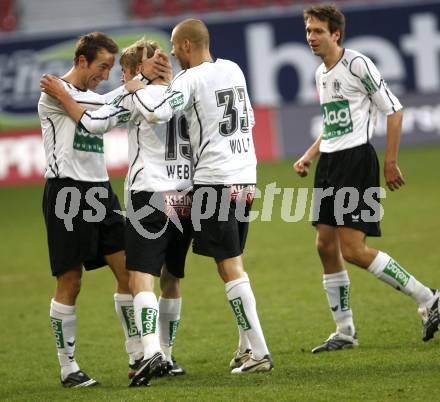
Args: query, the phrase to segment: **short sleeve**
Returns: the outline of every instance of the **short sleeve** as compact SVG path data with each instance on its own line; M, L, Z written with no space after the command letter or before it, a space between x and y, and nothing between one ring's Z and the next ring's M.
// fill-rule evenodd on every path
M396 96L391 92L376 66L369 58L362 56L357 56L351 61L349 69L351 74L357 78L358 89L363 93L370 98L380 111L387 115L395 113L397 111L402 109L402 106Z

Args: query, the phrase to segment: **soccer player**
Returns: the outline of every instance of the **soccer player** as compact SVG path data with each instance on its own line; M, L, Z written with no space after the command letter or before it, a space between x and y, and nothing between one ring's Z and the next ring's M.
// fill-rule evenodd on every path
M43 210L47 231L47 236L52 274L56 277L56 291L50 305L50 318L61 368L61 382L64 387L88 387L99 383L81 370L74 356L77 321L75 304L80 290L83 268L90 270L109 265L117 281L117 289L114 297L115 307L126 337L125 343L130 365L142 356L142 346L133 318L133 299L129 291L128 274L125 267L124 238L124 220L113 210L120 210L120 204L110 185L104 159L102 136L91 135L73 121L54 98L42 93L38 106L46 158L45 186L43 200ZM100 82L108 79L118 48L114 41L103 33L93 32L80 37L76 45L73 68L62 77L62 84L72 96L88 108L98 107L104 103L103 97L93 92ZM104 209L102 219L97 223L93 217L96 213L93 207L98 201ZM70 216L70 221L63 219L65 215Z
M149 125L136 109L130 93L120 94L110 103L93 112L88 111L76 102L55 77L46 76L42 79L41 84L45 91L59 100L71 117L89 133L102 134L114 127L129 120L129 169L126 181L128 193L126 243L127 263L130 279L130 288L134 297L134 316L143 344L143 359L136 362L136 369L130 386L146 385L153 376L185 374L184 370L172 359L171 352L180 318L181 302L179 279L183 278L185 260L191 237L190 209L191 205L191 195L182 191L192 187L190 159L191 155L185 117L180 113L166 125ZM150 58L158 47L155 43L140 40L123 51L120 59L124 80L132 79L140 70L143 52ZM149 204L157 208L153 213L137 218L133 214ZM160 276L161 295L159 303L154 293L154 276ZM154 85L153 91L157 97L162 96L166 86ZM174 216L178 217L181 229L168 221ZM151 82L164 83L161 77L155 77ZM166 356L163 360L162 350Z
M387 144L384 171L387 186L392 191L397 190L405 183L397 162L402 120L402 107L398 99L390 91L373 62L361 53L342 47L345 27L345 16L333 5L306 7L304 14L307 41L313 53L321 58L323 63L316 70L316 81L324 122L322 134L294 165L294 169L299 176L306 177L315 155L321 154L316 170L315 183L315 198L319 189L330 193L315 208L314 224L317 231L316 245L324 269L323 284L337 330L321 345L314 348L313 353L356 347L358 342L350 305L350 280L344 265L344 260L367 270L379 279L413 298L418 305L423 324L423 340L427 341L432 338L439 325L439 292L425 286L409 273L393 258L384 252L366 246L366 236L380 236L379 217L368 219L378 211L378 195L371 196L379 186L379 163L371 141L377 111L387 114ZM360 201L352 212L344 214L344 196L338 198L335 192L345 188L356 189Z
M173 30L171 38L172 52L182 68L163 96L157 99L150 84L145 89L140 81L131 81L125 86L134 93L133 99L137 107L148 121L158 123L170 121L177 113L183 111L188 122L194 169L194 197L191 215L194 229L193 251L198 254L214 257L219 274L224 282L227 296L237 320L240 338L239 347L231 362L232 374L271 371L273 364L264 337L257 313L255 300L248 276L244 271L242 257L248 230L247 217L251 206L256 180L256 158L252 136L253 114L243 73L237 64L227 60L213 59L209 49L209 32L202 20L188 19L179 23ZM155 59L150 59L144 59L144 68Z
M139 168L144 170L145 178L136 178L148 186L146 188L150 193L158 191L167 196L164 191L171 192L191 188L190 148L187 135L187 122L182 114L167 125L157 126L150 126L143 121L138 132L139 123L130 126L129 139L130 162L131 171L136 175L135 159L139 149L142 151L144 164L139 163ZM159 315L159 330L160 344L167 362L167 373L172 376L185 374L185 370L177 364L172 355L172 351L180 321L180 317L182 301L180 289L180 279L184 277L184 269L185 259L190 240L190 227L186 224L185 233L181 234L170 228L167 233L168 237L167 242L160 238L150 240L143 249L145 253L152 254L150 258L169 263L163 265L160 274L160 284L161 294L158 301ZM142 39L122 51L120 62L123 73L123 81L127 82L141 73L143 50L147 51L147 57L152 57L158 47L156 43ZM189 211L191 198L181 195L172 201L185 200L189 203L180 207L173 205L185 222L188 218L184 213ZM132 197L140 197L136 193L136 189L132 184L128 191L132 192ZM138 136L150 140L137 143ZM168 194L168 201L172 200L172 194ZM130 187L130 173L127 178ZM156 266L154 274L159 272ZM168 140L163 143L163 136Z

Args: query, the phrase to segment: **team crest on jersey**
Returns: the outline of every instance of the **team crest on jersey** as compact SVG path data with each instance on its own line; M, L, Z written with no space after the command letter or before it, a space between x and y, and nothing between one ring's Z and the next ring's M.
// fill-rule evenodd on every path
M339 93L341 88L341 84L339 80L335 79L333 83L333 88L335 92L336 93L338 94Z
M85 129L81 124L77 124L74 137L73 148L80 151L99 153L104 153L103 135L92 134Z
M335 79L332 84L333 90L334 94L333 92L332 98L337 99L343 99L343 97L340 92L342 86L340 81L336 79Z

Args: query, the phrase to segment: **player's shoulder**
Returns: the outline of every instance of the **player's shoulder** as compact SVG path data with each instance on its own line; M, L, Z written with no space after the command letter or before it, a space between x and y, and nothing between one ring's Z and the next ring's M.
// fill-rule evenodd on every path
M59 78L60 83L61 83L69 94L73 96L74 95L77 93L85 93L89 91L83 90L82 90L71 83L67 81L62 78Z
M369 57L362 53L352 49L345 49L343 59L343 63L347 66L350 73L357 76L360 73L374 65L373 61Z
M217 66L226 70L233 70L238 71L241 73L242 73L242 69L241 68L236 62L226 59L219 59L221 58L217 59L216 60L214 64Z
M218 58L211 62L206 61L195 67L188 70L191 74L196 75L202 71L217 71L221 70L226 71L242 71L238 64L230 60Z
M321 81L325 75L326 73L326 68L324 63L320 63L322 64L319 64L315 71L315 82L317 83Z
M147 86L149 94L154 97L158 97L163 95L166 91L170 89L170 87L165 85L149 85Z

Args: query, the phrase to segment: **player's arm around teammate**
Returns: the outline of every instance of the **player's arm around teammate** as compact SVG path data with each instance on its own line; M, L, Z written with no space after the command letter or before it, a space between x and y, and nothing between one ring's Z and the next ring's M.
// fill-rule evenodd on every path
M246 373L258 371L271 371L273 365L258 317L254 295L243 267L242 255L246 241L248 222L237 219L234 194L246 194L248 202L245 210L249 212L256 179L256 159L252 136L253 113L247 92L246 82L240 67L231 61L212 58L209 49L209 33L205 25L199 20L189 19L178 24L173 30L171 38L173 54L182 68L170 85L162 98L156 99L152 96L150 88L143 88L137 83L128 83L125 87L134 93L134 102L147 121L154 123L167 122L178 112L183 112L188 122L194 168L194 200L201 194L200 205L193 205L191 213L194 227L199 208L206 210L208 202L202 197L209 193L215 203L213 214L209 219L201 219L199 228L194 231L193 250L197 254L213 257L216 263L218 272L225 285L227 296L237 320L239 332L239 348L230 365L233 373ZM220 222L219 211L221 200L228 201L228 219L226 223ZM225 120L225 112L230 108L238 113ZM151 61L144 59L144 65Z
M184 262L189 243L189 228L185 225L184 235L168 229L160 238L149 238L137 233L131 220L136 218L127 212L126 248L131 290L134 298L134 316L143 344L143 358L132 365L134 369L131 385L137 386L147 384L151 376L160 375L165 371L171 375L185 374L184 369L177 365L171 355L180 319L181 303L180 280L183 276ZM82 124L89 132L98 134L102 133L129 120L129 171L127 175L129 202L136 210L149 203L149 196L161 195L157 191L174 191L182 186L186 188L188 183L178 180L166 180L166 167L161 159L167 156L164 141L155 139L163 131L172 132L164 125L155 130L142 122L128 93L117 94L117 99L95 111L88 112L74 101L54 77L46 76L41 81L41 86L59 100L73 119ZM152 57L157 44L141 40L123 50L120 60L124 81L134 78L140 71L140 62L144 51L146 57ZM151 83L161 83L172 78L171 64L147 72ZM146 218L141 220L145 230L155 230L157 221L162 221L161 211L156 211L153 220ZM161 297L158 302L154 293L154 276L160 276ZM187 164L186 160L176 157L175 164ZM161 95L161 89L155 86L156 96ZM161 348L165 354L166 362L161 359ZM156 77L157 71L166 78ZM179 140L178 148L185 147ZM158 183L158 177L162 177L162 182ZM137 189L131 191L133 184ZM146 320L152 321L146 325Z
M105 165L102 142L84 132L65 113L55 100L43 92L38 106L44 141L46 157L46 183L43 201L43 209L48 237L49 253L53 276L57 277L55 296L51 303L50 314L61 370L61 382L64 387L84 387L96 385L96 381L80 370L74 356L76 341L76 300L80 290L83 267L87 270L109 265L117 281L117 287L114 297L115 307L125 333L129 330L122 313L122 308L133 306L128 286L128 274L125 268L124 237L124 224L122 218L113 211L120 209L119 202L110 185ZM76 46L73 68L62 77L62 87L81 103L89 106L102 104L102 97L92 91L104 80L108 79L118 49L116 44L104 34L93 32L81 37ZM80 208L70 231L57 216L56 211L59 195L71 191L78 197L86 197L87 192L97 190L108 195L102 201L105 206L105 216L102 222L90 222L83 219L85 203L80 203ZM126 345L133 346L136 342L126 337ZM135 351L128 347L127 351L131 357ZM83 164L87 164L87 169L83 169Z

